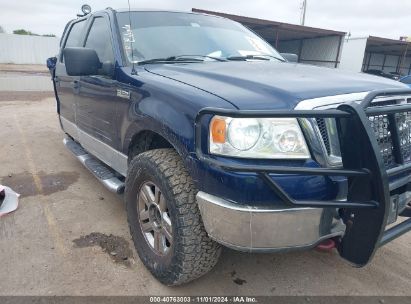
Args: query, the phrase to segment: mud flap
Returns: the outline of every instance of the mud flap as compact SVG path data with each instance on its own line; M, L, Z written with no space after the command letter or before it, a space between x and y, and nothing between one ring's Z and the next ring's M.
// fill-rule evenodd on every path
M344 168L365 168L371 172L371 178L367 177L349 177L348 182L348 201L374 201L378 203L378 207L371 209L352 209L348 208L339 210L347 228L344 236L337 245L337 249L342 257L358 267L365 266L372 258L375 252L378 248L386 227L390 203L390 199L388 178L382 157L380 153L376 138L374 133L370 126L370 122L361 105L355 103L340 105L339 109L352 113L351 117L338 120L337 126L339 130L342 156Z

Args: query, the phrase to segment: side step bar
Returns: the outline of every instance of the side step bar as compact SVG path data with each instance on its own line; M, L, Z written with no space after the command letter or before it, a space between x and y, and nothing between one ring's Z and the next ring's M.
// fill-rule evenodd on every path
M79 144L72 140L68 138L64 138L63 143L90 172L110 191L119 194L123 193L125 185L124 182L119 179L119 175L113 170L96 158L90 154Z

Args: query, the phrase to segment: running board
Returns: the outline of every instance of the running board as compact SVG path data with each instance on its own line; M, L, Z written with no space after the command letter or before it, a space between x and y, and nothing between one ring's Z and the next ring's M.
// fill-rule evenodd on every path
M90 154L79 144L72 140L68 138L64 138L63 143L90 172L110 191L119 194L123 194L125 185L124 182L119 179L119 174L117 173L102 162Z

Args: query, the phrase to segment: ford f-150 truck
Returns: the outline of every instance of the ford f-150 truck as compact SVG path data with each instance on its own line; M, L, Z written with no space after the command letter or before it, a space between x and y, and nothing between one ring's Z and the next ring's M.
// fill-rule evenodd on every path
M124 195L131 235L141 260L157 279L167 285L183 284L210 271L217 263L222 245L245 252L275 252L314 248L328 239L333 241L340 255L355 266L363 266L370 262L378 248L410 230L411 170L411 91L403 84L379 77L290 62L260 37L240 24L226 18L196 13L144 10L116 10L110 8L82 16L67 23L61 42L61 50L55 59L49 61L52 72L60 124L66 135L63 143L109 190Z

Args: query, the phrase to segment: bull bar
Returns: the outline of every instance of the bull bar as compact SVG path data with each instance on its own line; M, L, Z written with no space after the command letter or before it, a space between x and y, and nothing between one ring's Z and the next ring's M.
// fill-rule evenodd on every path
M398 161L398 166L386 169L375 134L367 117L378 115L386 115L389 119L394 118L396 113L411 112L411 104L369 107L375 98L382 96L406 95L411 94L411 90L400 89L372 90L362 101L341 104L336 109L318 110L286 110L274 111L232 110L216 108L203 108L196 117L196 153L199 160L217 168L233 172L247 172L254 173L261 178L282 201L289 207L337 208L347 228L343 237L338 240L337 248L341 256L357 266L364 266L370 261L379 247L384 245L411 230L411 218L386 230L391 204L391 192L405 186L409 183L409 179L399 183L398 179L411 170L411 162L406 163L401 156L401 149L398 128L395 124L390 124L393 148L393 153ZM206 115L223 115L235 118L299 118L303 119L324 118L332 118L336 120L342 160L343 168L317 168L235 164L217 159L203 152L202 139L203 126L202 121ZM317 201L295 200L291 197L270 177L270 173L279 174L292 174L326 176L346 176L348 181L348 193L346 201ZM410 217L409 212L403 216Z

